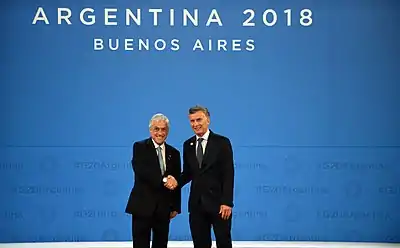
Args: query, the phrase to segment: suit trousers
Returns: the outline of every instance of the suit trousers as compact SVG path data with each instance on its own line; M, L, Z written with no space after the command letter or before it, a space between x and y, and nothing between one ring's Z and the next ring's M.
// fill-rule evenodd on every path
M213 228L216 239L217 248L232 248L231 228L232 222L232 215L226 220L222 219L218 213L211 213L206 211L200 206L193 209L192 210L189 215L189 221L194 248L209 248L212 246L211 227Z
M139 216L132 216L132 226L133 248L150 248L151 233L153 233L152 248L167 248L169 232L170 221L169 216L162 216L155 215L146 217Z

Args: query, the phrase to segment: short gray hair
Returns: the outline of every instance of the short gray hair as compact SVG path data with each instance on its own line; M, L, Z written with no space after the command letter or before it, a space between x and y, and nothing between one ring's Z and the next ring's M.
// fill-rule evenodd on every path
M151 128L153 120L154 121L165 121L167 124L168 129L170 126L168 117L161 113L156 113L158 114L153 115L149 122L149 128Z

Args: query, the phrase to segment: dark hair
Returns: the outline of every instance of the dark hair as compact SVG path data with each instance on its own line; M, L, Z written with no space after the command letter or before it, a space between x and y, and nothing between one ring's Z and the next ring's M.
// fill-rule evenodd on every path
M207 108L199 105L198 105L191 107L189 110L189 114L193 114L200 111L204 113L207 117L210 117L210 114Z

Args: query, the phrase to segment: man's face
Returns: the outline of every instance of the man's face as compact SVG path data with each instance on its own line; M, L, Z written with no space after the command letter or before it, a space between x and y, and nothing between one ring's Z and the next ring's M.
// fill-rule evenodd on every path
M169 129L168 131L168 127L166 121L162 120L158 120L160 121L152 121L152 124L150 129L150 133L152 138L156 143L160 145L160 144L164 143L168 135Z
M204 112L200 111L197 112L189 115L189 117L190 123L193 130L196 135L201 136L202 136L207 132L210 122L209 118L206 116Z

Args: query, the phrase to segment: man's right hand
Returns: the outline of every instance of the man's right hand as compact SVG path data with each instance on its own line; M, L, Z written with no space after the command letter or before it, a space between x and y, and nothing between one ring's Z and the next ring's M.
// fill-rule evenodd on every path
M167 181L168 182L164 183L164 186L171 190L174 190L177 186L177 182L175 178L173 176L169 175L167 177Z

